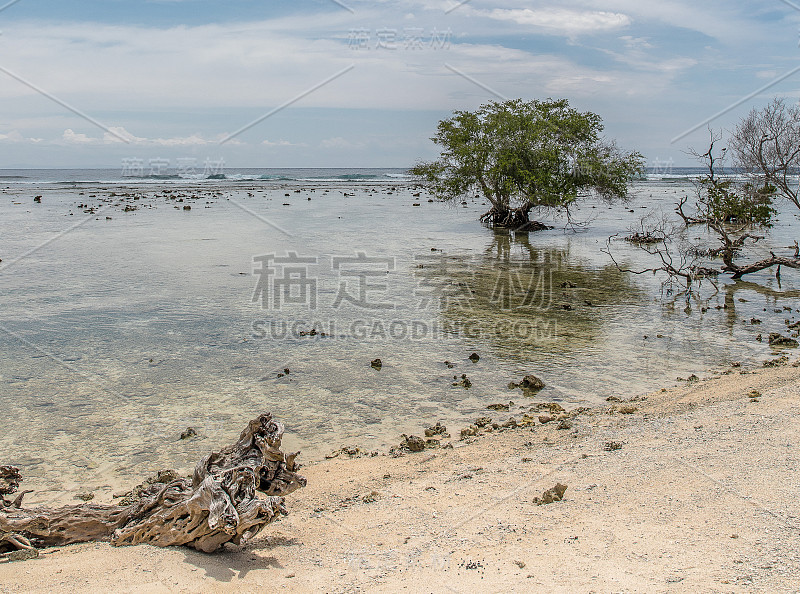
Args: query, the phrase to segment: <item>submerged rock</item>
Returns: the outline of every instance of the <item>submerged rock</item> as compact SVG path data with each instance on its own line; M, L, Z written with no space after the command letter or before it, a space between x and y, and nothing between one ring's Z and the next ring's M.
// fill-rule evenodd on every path
M520 385L523 390L538 391L544 388L545 386L544 382L539 378L533 375L526 375L523 379Z
M509 402L509 404L500 404L502 403L488 405L487 408L488 410L501 411L509 411L511 406L513 405L513 402Z
M382 367L382 363L381 359L377 358L371 361L371 367L379 371Z
M192 438L197 436L198 434L196 430L192 427L188 427L184 432L182 432L179 439L184 440Z
M542 402L536 403L530 407L530 411L548 411L552 414L560 413L566 410L559 404L555 402Z
M508 384L508 388L511 389L521 388L525 392L529 394L533 394L539 391L545 387L544 382L539 378L531 374L524 377L521 382L517 383L513 382L513 381Z
M472 385L472 383L465 374L462 374L460 380L452 383L452 386L457 387L463 387L468 390ZM454 376L453 379L458 380L458 376Z
M775 347L794 348L798 347L798 341L792 338L782 336L778 333L770 333L769 336L768 342L770 346Z
M769 368L774 367L778 367L788 365L789 358L785 355L778 358L764 361L763 366Z

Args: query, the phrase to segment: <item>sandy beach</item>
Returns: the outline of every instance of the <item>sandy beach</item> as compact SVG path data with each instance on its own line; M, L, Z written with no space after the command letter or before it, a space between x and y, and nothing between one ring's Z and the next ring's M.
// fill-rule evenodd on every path
M0 2L0 81L0 553L0 593L507 593L800 593L800 68L785 58L797 52L799 2L525 2L512 5L484 0L256 2Z
M459 440L453 427L453 448L349 459L337 458L303 467L309 486L287 497L289 516L270 526L244 548L208 555L184 548L159 549L148 546L114 548L102 542L45 550L39 559L0 565L0 592L103 591L126 592L255 592L278 589L295 592L495 592L520 591L634 592L687 591L720 592L792 592L800 585L800 536L796 447L800 437L800 368L791 365L772 369L731 368L692 382L668 382L672 387L633 399L570 414L567 423L552 422ZM533 500L558 483L568 486L563 500L540 506ZM515 413L487 411L497 422Z

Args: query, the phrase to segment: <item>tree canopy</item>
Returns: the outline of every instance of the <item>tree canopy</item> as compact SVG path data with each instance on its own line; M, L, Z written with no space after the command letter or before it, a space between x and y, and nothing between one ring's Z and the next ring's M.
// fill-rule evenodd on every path
M438 160L416 165L411 172L425 179L432 193L443 200L455 200L479 191L493 206L481 219L495 226L521 228L529 223L529 211L536 207L567 207L578 198L593 192L605 199L625 198L630 181L644 170L642 155L635 152L623 153L614 142L601 139L603 128L601 117L591 112L582 113L570 107L567 99L526 101L517 99L501 102L491 101L473 112L457 110L452 117L439 122L436 135L431 139L443 149Z
M667 274L669 283L678 278L685 284L687 297L691 295L693 281L726 273L734 280L776 266L776 275L779 279L781 267L800 269L800 248L797 243L784 249L792 249L793 253L781 255L773 245L767 258L761 250L760 260L753 257L759 253L753 247L767 236L755 234L772 226L777 212L773 205L774 199L780 192L775 186L764 182L763 176L742 179L728 175L724 167L728 151L717 147L722 135L709 130L710 138L708 150L701 154L696 151L690 151L705 167L707 172L696 180L696 197L691 203L687 197L680 198L675 210L683 221L682 228L671 225L665 217L647 215L640 220L639 228L626 239L657 259L654 266L636 270L618 267L636 274L663 272ZM691 233L691 240L686 230L693 226L706 227ZM612 235L605 251L617 263L611 251ZM722 260L722 269L716 268L716 260Z
M800 193L795 176L800 172L800 106L793 104L787 105L782 98L775 98L767 106L760 110L754 109L738 124L731 137L730 144L735 156L735 164L756 178L755 183L762 186L767 185L775 186L777 193L787 199L800 209Z

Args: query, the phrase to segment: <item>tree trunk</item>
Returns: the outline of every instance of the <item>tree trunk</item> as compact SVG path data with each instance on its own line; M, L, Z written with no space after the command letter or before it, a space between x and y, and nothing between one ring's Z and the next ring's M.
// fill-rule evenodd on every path
M729 266L726 261L726 266L725 270L729 272L733 272L732 279L739 279L745 275L749 274L775 266L783 266L795 269L800 269L800 258L779 257L772 253L770 258L766 259L743 266L734 265Z
M174 472L168 471L138 487L132 492L133 502L125 507L88 504L29 510L21 509L21 497L11 504L1 496L13 493L22 479L15 467L0 467L0 552L35 547L60 546L80 542L109 540L113 546L133 545L143 543L159 546L187 545L205 552L213 552L226 543L243 544L280 515L286 515L284 496L306 485L306 479L296 473L295 454L284 454L280 449L284 426L267 413L251 421L236 443L206 456L197 464L192 479L176 477Z
M529 216L530 211L534 206L533 202L528 201L519 207L514 208L500 204L493 204L491 209L481 216L480 221L493 228L500 228L507 229L519 232L551 229L552 228L537 221L530 221Z

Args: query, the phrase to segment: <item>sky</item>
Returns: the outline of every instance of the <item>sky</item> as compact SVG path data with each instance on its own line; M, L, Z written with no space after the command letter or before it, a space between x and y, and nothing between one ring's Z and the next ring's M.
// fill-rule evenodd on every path
M752 109L764 106L773 96L800 99L800 0L663 0L567 0L558 3L523 0L402 0L365 2L360 0L157 0L137 1L115 0L0 0L0 168L118 167L125 159L164 160L174 165L183 159L224 160L227 167L407 167L438 155L431 138L438 122L456 110L473 110L489 100L567 98L575 108L600 114L607 134L624 149L641 151L650 167L695 165L687 150L707 148L708 129L729 130Z

